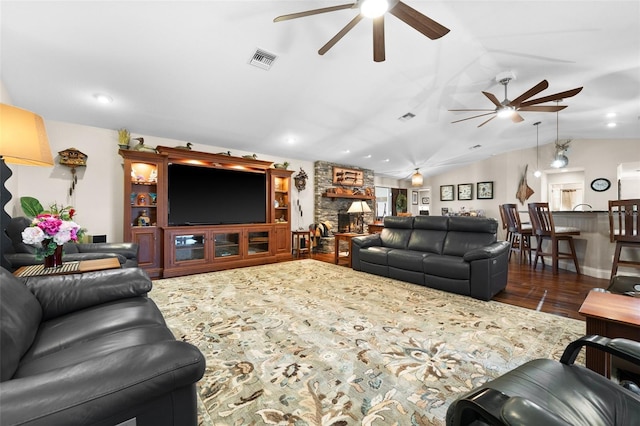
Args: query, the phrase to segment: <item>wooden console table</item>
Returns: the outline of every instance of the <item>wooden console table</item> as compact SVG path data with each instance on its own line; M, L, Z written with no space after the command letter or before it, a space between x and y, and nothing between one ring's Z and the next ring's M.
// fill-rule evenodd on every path
M611 338L622 337L640 342L640 299L623 295L594 291L590 291L578 312L586 317L586 334L595 334ZM607 377L611 376L611 360L608 354L593 348L586 348L586 366L592 370Z
M334 233L335 240L334 261L335 264L339 264L340 259L347 259L347 265L351 268L351 256L352 250L351 245L353 237L361 236L366 234L350 233ZM342 256L340 254L340 241L346 241L348 246L347 254Z

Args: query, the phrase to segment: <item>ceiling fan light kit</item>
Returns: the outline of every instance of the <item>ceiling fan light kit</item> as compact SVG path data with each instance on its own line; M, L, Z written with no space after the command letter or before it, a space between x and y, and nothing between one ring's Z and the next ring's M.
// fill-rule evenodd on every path
M387 0L365 0L361 2L360 8L361 12L365 17L370 18L375 18L379 17L383 15L387 12L389 8L389 4Z

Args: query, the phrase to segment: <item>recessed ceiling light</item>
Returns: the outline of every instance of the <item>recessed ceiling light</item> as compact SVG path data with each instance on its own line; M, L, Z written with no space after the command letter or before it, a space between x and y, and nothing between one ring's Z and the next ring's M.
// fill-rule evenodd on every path
M614 112L610 112L606 114L607 119L608 118L612 118L616 116L616 113Z
M608 124L607 122L607 127L612 128L617 126L617 123L613 122L609 122Z
M348 149L343 151L345 152L343 153L349 154L350 152L350 150Z
M290 144L294 144L295 142L296 141L294 137L289 137L288 136L287 141Z
M96 100L100 103L104 104L108 104L113 102L113 98L105 94L99 94L99 93L93 95Z
M388 162L391 160L387 158L388 159L383 160L384 162Z
M372 155L370 154L366 155L363 157L368 159L372 157Z

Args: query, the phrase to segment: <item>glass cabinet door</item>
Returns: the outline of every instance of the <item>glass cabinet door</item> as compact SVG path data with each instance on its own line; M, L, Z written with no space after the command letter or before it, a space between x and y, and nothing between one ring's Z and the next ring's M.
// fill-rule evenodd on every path
M177 262L199 260L205 260L205 233L201 234L182 234L173 236L174 260Z
M218 233L214 233L214 258L223 258L240 256L240 243L241 231L236 232Z
M247 255L250 256L264 254L269 254L270 252L269 242L270 238L269 231L265 230L259 231L248 231L248 240Z

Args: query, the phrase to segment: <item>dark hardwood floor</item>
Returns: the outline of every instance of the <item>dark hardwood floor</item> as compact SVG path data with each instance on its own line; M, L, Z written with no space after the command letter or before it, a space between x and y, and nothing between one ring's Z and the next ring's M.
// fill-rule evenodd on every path
M550 265L543 269L539 263L537 270L532 270L529 264L520 265L514 255L509 265L508 283L506 289L495 296L493 300L513 305L575 319L585 320L577 311L591 289L608 287L608 280L595 278L566 271L561 269L558 275L553 275ZM334 259L333 254L313 254L312 259L333 263Z

